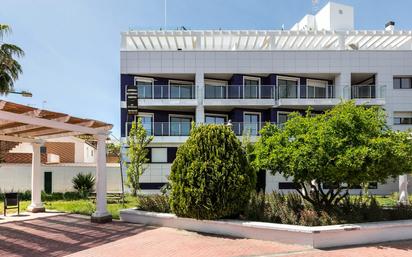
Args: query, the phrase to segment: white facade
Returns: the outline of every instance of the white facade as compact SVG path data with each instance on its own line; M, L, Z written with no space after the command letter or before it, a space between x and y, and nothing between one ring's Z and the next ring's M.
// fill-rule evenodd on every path
M306 110L310 105L319 112L335 105L342 99L355 99L357 104L380 105L387 111L387 122L393 129L404 130L412 127L412 122L408 120L412 115L412 87L397 89L398 79L405 79L405 86L412 81L412 31L354 31L353 7L330 3L314 16L307 16L291 30L287 31L130 31L122 34L121 60L121 75L127 77L148 77L156 81L144 90L152 88L152 95L147 94L146 99L139 99L139 108L152 115L151 121L155 136L152 147L171 147L186 141L186 136L174 136L165 133L156 135L156 124L167 121L156 121L163 117L161 112L174 113L186 112L194 116L193 121L200 123L207 122L205 117L209 114L227 116L226 121L238 118L242 111L241 126L245 126L246 114L259 112L259 122L281 120L279 114L295 110ZM222 86L226 93L212 99L206 97L208 80L222 81L221 84L240 83L241 88L245 91L245 77L258 78L258 97L228 97L232 85ZM179 79L193 83L195 95L189 99L175 98L162 95L156 96L156 86L165 90L172 90L171 84L161 86L163 79ZM296 93L292 96L283 97L279 96L280 79L296 80ZM309 94L309 84L317 81L326 81L334 90L324 87L322 93L312 98ZM375 193L386 194L397 190L397 182L389 181L387 185L379 185ZM272 81L276 93L271 97L262 97L265 80ZM277 183L286 181L282 178L273 178L268 176L266 180L266 191L278 189ZM122 129L127 133L127 117L122 117ZM239 73L243 78L243 82L234 82ZM124 98L121 104L122 110L126 111L126 103ZM314 29L303 29L305 22ZM272 75L276 80L270 80ZM123 88L127 82L122 82ZM163 181L164 177L157 182Z

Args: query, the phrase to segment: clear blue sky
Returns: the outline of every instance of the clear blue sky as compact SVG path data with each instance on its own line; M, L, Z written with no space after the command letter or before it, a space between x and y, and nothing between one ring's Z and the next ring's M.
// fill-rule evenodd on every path
M120 32L133 28L160 28L164 22L164 0L10 0L0 0L0 22L11 25L14 33L6 39L21 46L27 54L21 61L24 72L16 84L16 88L30 90L33 94L33 98L24 98L17 96L8 96L9 100L42 107L45 100L44 108L68 113L77 116L97 119L114 124L114 134L119 137L120 118L119 87L120 80L119 65ZM305 14L313 11L312 0L167 0L168 27L185 26L192 29L280 29L283 23L287 30ZM412 0L336 0L335 2L353 5L355 9L355 25L357 29L382 29L387 20L395 20L397 29L412 29ZM319 9L328 1L319 0Z

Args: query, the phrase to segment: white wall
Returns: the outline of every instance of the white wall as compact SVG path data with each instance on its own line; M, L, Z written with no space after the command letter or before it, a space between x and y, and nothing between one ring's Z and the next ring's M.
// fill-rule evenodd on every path
M369 192L371 194L382 195L386 195L390 194L394 192L398 192L398 179L392 180L394 179L389 179L386 184L378 184L378 188L376 189L370 189ZM291 182L292 180L290 177L289 180L287 180L277 173L275 176L271 175L269 171L267 171L266 178L266 192L269 193L273 191L277 191L279 190L278 183L281 182ZM349 191L351 194L358 195L360 194L361 190L354 189ZM409 192L412 192L412 182L410 182L408 188L409 186ZM296 190L281 190L279 191L286 192L292 192ZM409 178L409 181L411 181L411 178Z
M2 192L7 191L25 191L31 189L31 164L1 164L0 169L0 189ZM96 169L95 165L42 165L42 172L52 171L52 188L53 192L60 192L73 191L71 179L79 173L90 173L95 174ZM108 164L107 171L107 188L108 192L121 192L121 182L120 169L118 164ZM44 178L42 178L42 188L44 188Z

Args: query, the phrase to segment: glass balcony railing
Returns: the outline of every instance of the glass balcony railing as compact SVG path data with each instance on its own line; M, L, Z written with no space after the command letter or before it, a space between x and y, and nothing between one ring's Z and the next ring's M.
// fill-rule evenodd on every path
M138 85L137 87L139 99L196 99L196 90L194 85Z
M335 86L333 85L320 86L316 85L279 85L277 88L277 99L322 99L335 98Z
M223 85L219 86L211 85L205 85L205 99L275 99L275 85Z
M281 85L277 86L273 85L225 85L219 86L205 85L205 99L278 99L282 98L307 99L311 98L316 99L335 98L335 86L333 85L322 86L300 85Z
M143 123L143 125L146 130L148 135L159 136L188 136L190 132L191 126L191 122L153 122L149 123ZM132 122L128 122L126 126L126 136L130 130L132 126Z
M150 123L143 123L143 125L146 130L148 135L159 136L187 136L190 134L191 126L191 122L154 122ZM231 122L230 124L226 123L224 124L230 126L233 130L237 136L243 136L247 135L254 136L258 136L260 130L269 122L258 122L260 123L252 122ZM132 122L128 122L126 125L126 137L132 126ZM270 124L276 124L275 122Z
M352 85L351 88L351 98L354 99L369 99L380 98L384 98L386 90L386 86L384 85Z
M259 132L268 122L261 122L257 123L251 122L231 122L231 125L233 130L237 136L247 136L245 135L254 136L258 136L260 135ZM270 123L273 124L277 124L275 123Z

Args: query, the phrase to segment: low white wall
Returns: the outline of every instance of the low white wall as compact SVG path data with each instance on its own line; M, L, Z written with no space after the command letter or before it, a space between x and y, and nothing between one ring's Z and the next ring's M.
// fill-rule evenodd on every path
M42 165L42 188L44 188L44 172L52 172L52 192L61 192L74 191L72 184L72 178L79 173L91 173L95 176L96 168L95 164L60 164L56 165ZM7 191L16 191L23 192L21 191L31 190L31 164L0 164L0 189L2 192ZM108 164L107 169L107 188L108 192L121 192L121 178L119 164Z
M134 209L120 210L120 219L126 222L169 227L199 232L238 237L274 241L292 244L307 245L316 248L323 248L336 247L402 240L412 239L412 220L350 224L311 227L260 222L256 222L235 220L200 220L178 217L174 214L147 212Z

